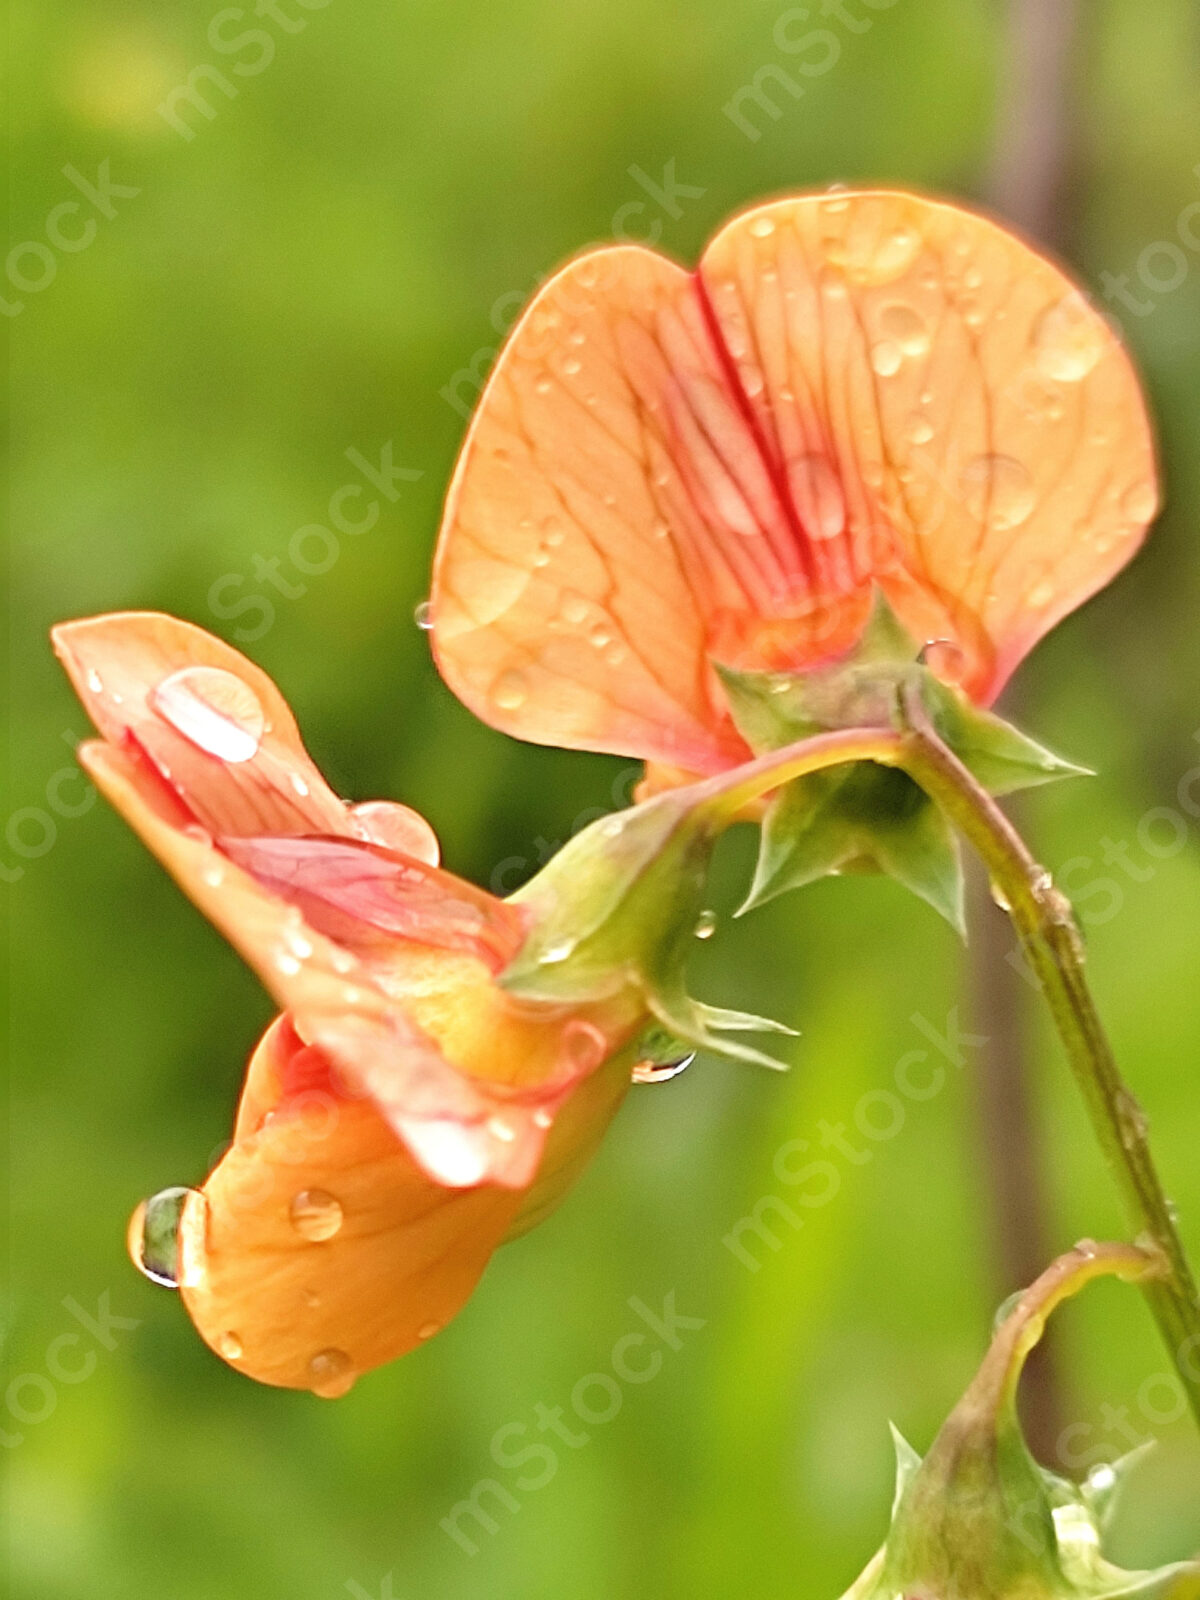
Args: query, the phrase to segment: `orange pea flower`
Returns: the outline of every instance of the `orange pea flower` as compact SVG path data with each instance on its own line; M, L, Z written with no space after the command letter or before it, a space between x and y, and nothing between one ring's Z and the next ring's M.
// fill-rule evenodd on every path
M194 626L160 615L130 613L68 623L54 630L55 647L103 739L81 746L79 759L110 801L254 970L282 1009L251 1058L230 1148L179 1218L177 1282L204 1340L236 1368L264 1382L332 1395L435 1332L464 1304L498 1243L548 1212L592 1151L630 1081L629 1059L619 1052L641 1023L643 1007L627 990L590 1007L529 1003L504 993L493 979L524 944L530 916L437 868L437 839L417 813L387 801L353 806L334 796L305 751L289 709L270 679L239 654Z
M1055 265L991 220L905 192L803 194L754 207L726 224L691 271L640 245L592 249L546 283L511 334L478 405L447 501L432 594L433 647L446 682L486 722L527 740L635 755L652 763L653 787L745 760L748 750L712 664L743 671L806 672L838 661L861 637L878 590L915 640L931 642L926 664L985 707L1047 630L1111 579L1135 552L1158 505L1153 447L1139 385L1115 334Z

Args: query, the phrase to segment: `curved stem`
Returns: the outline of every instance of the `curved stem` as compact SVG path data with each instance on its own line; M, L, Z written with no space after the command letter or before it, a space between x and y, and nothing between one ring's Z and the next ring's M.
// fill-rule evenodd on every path
M936 732L915 684L900 696L904 728L860 727L825 732L772 752L729 772L690 786L691 802L727 822L743 807L799 775L862 759L901 768L924 789L978 854L1006 903L1023 948L1040 985L1140 1244L1162 1258L1163 1275L1146 1281L1147 1295L1198 1423L1200 1419L1200 1295L1150 1151L1145 1115L1121 1075L1084 977L1084 948L1070 903L1034 858L1007 816Z
M1145 1115L1121 1075L1084 977L1084 950L1071 905L1034 858L1003 812L936 733L916 692L903 702L908 728L898 764L931 796L980 856L1007 905L1022 946L1045 995L1101 1145L1141 1240L1163 1257L1167 1275L1146 1283L1147 1295L1196 1418L1200 1423L1200 1296L1149 1148Z

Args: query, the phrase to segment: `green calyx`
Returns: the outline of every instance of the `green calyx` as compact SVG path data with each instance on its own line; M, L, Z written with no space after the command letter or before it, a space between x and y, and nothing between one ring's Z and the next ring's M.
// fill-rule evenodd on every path
M1026 1447L1015 1407L1020 1373L1053 1308L1094 1278L1108 1273L1135 1282L1158 1271L1157 1259L1131 1246L1087 1244L1061 1258L1020 1300L999 1329L977 1377L922 1461L897 1434L898 1476L892 1526L886 1545L842 1600L1077 1600L1140 1596L1179 1599L1200 1592L1200 1563L1191 1562L1151 1571L1127 1572L1113 1566L1101 1555L1103 1534L1116 1492L1138 1454L1093 1471L1081 1486L1041 1469Z
M687 994L686 965L702 915L708 867L717 837L730 818L731 805L718 782L670 792L597 822L575 835L539 874L511 898L529 914L530 931L519 953L498 980L510 993L532 1000L576 1005L609 999L631 988L670 1034L694 1047L775 1068L785 1064L729 1035L756 1031L793 1032L772 1020L705 1005Z
M961 691L939 679L920 659L919 648L878 591L870 622L855 649L831 668L805 673L751 673L717 666L737 727L757 754L824 732L854 726L904 727L900 707L905 694L917 694L938 735L989 792L1002 794L1085 771L1060 758L994 714L973 705ZM934 907L961 932L964 925L962 864L956 837L938 808L906 773L871 761L859 761L794 779L776 792L766 810L756 875L743 911L825 875L863 871L885 871Z

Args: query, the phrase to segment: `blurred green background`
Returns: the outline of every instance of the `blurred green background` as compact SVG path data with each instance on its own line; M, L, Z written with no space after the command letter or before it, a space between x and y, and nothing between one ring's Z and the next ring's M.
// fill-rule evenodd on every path
M795 100L774 82L777 119L751 107L752 140L722 109L764 65L796 66L772 38L783 3L288 1L243 18L209 0L14 0L14 149L9 245L35 241L0 285L12 337L11 764L1 865L12 930L11 1282L5 1308L5 1379L22 1379L0 1412L12 1593L25 1600L266 1599L499 1600L838 1596L883 1536L891 1485L889 1417L923 1449L979 1360L995 1303L972 1067L845 1176L841 1194L752 1275L720 1240L774 1181L770 1162L782 1141L843 1120L920 1040L912 1013L941 1024L959 992L961 951L929 911L880 880L828 882L720 931L696 956L701 992L801 1026L788 1078L702 1059L674 1084L635 1091L592 1170L553 1222L499 1255L468 1309L442 1336L334 1403L253 1386L209 1355L172 1295L140 1280L124 1257L124 1220L141 1195L200 1177L226 1135L245 1057L270 1012L257 985L116 819L60 771L86 724L44 642L54 619L127 606L172 610L242 643L285 688L317 761L346 795L404 797L436 823L450 867L485 882L506 862L509 884L629 781L628 763L519 746L477 724L440 684L413 620L464 418L442 393L560 257L612 233L617 209L687 261L731 208L785 188L880 179L978 198L990 157L1008 8L997 0L913 0L826 8L842 57ZM1091 920L1091 972L1120 1055L1145 1102L1188 1241L1200 1253L1200 826L1176 791L1200 757L1200 547L1193 508L1199 495L1200 254L1176 230L1200 197L1200 20L1193 0L1086 0L1080 23L1072 255L1090 287L1126 272L1144 312L1121 311L1159 418L1170 506L1136 567L1042 647L1023 675L1023 714L1041 736L1101 774L1039 795L1027 810L1038 852L1061 869ZM1200 1544L1200 1449L1162 1377L1166 1360L1137 1295L1101 1286L1063 1316L1066 1410L1088 1460L1157 1435L1115 1534L1114 1553L1131 1565L1182 1557ZM633 1325L630 1295L656 1306L674 1289L679 1309L706 1322L593 1436L468 1555L438 1524L482 1476L514 1482L489 1456L495 1430L561 1404ZM1038 1019L1030 1027L1055 1246L1122 1226L1062 1062ZM421 473L321 575L297 573L288 543L354 475L348 448L375 462L389 440L397 463ZM179 132L155 108L205 62L226 76L196 80L213 114L181 106ZM728 911L749 868L749 840L732 838L722 859L713 903ZM105 1348L82 1331L65 1297L94 1314L104 1294L119 1326ZM121 193L59 213L105 160ZM664 211L630 169L660 185L667 162L692 193Z

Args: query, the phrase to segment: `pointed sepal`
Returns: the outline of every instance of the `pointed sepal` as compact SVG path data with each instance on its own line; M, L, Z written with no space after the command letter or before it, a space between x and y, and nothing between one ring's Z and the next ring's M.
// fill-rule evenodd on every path
M1200 1591L1200 1561L1133 1573L1116 1568L1102 1556L1102 1535L1112 1495L1132 1463L1130 1458L1093 1473L1081 1486L1040 1468L1025 1444L1015 1405L1020 1373L1053 1308L1097 1276L1111 1274L1136 1283L1160 1271L1158 1259L1131 1246L1097 1246L1089 1241L1058 1261L1017 1302L1001 1326L975 1380L921 1462L897 1434L897 1491L888 1541L842 1600L896 1600L897 1595L975 1600L1117 1600L1117 1596L1177 1600Z
M958 688L937 676L878 590L868 626L854 649L829 668L801 673L754 673L715 664L736 725L753 750L761 754L834 729L861 726L903 728L902 704L907 695L917 693L937 733L990 793L1001 794L1084 772L995 715L974 705ZM885 871L930 904L961 933L964 925L963 875L957 842L942 814L906 774L868 761L861 761L796 779L771 798L764 820L757 871L745 910L826 875L860 871Z
M630 990L670 1033L690 1046L776 1069L785 1064L729 1035L747 1031L793 1031L766 1019L701 1004L686 992L686 966L702 916L707 872L716 837L730 818L719 781L674 790L592 824L573 837L542 871L512 898L526 916L529 931L518 954L500 976L501 985L515 995L538 1001L580 1005Z

